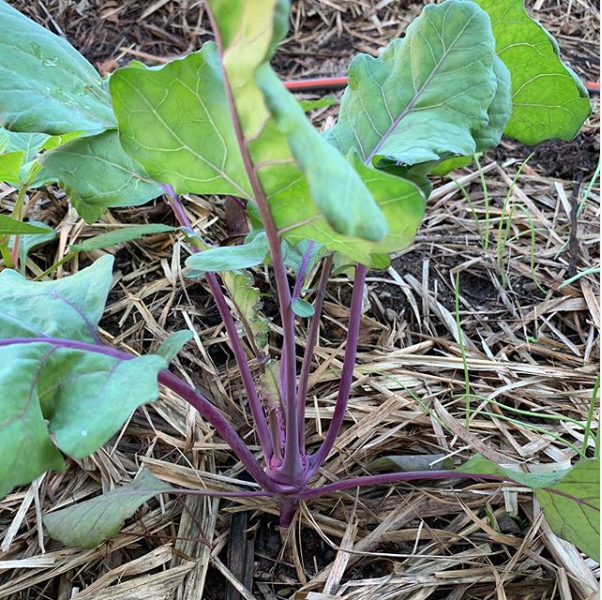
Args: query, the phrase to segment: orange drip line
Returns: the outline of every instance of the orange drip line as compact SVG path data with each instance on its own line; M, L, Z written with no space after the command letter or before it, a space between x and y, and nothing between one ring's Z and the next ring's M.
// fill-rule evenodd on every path
M295 80L285 81L284 84L287 89L297 92L321 90L324 89L331 89L331 90L344 88L348 82L348 77L343 76L341 77L335 77L315 78ZM600 82L585 82L584 84L587 90L594 93L600 93Z

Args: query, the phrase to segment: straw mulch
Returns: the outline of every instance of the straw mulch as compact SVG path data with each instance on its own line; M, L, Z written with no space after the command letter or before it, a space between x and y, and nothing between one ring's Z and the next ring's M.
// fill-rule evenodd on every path
M572 144L547 143L525 162L532 151L509 141L475 167L454 174L457 181L437 180L422 229L411 248L395 258L390 269L370 274L353 392L345 428L315 484L375 472L374 460L391 455L442 454L456 465L478 452L496 461L521 463L542 470L566 468L577 455L598 372L600 319L598 276L591 273L561 287L568 278L599 265L599 178L592 182L598 159L598 116L593 116ZM289 533L278 531L275 504L264 500L154 499L136 513L116 540L91 550L69 549L43 535L42 514L130 482L143 465L169 483L191 487L253 488L219 437L179 399L165 392L160 401L137 411L116 438L93 456L16 491L0 502L0 599L183 599L391 599L592 600L597 597L599 566L551 533L528 489L487 483L423 482L340 493L305 504ZM116 257L116 281L102 326L105 341L135 352L152 351L169 332L189 327L196 334L174 363L174 370L204 390L254 448L254 433L222 325L205 286L181 277L185 249L175 236L159 235L112 250ZM62 32L103 71L134 58L157 62L192 50L208 35L201 1L10 0L53 31ZM278 54L277 67L286 76L341 74L351 55L359 51L375 53L392 37L401 33L422 3L405 0L305 0L294 3L291 34ZM329 284L323 328L311 380L307 427L309 444L318 444L332 414L342 360L351 284L342 276ZM57 226L61 241L33 256L28 264L32 277L62 257L69 244L126 223L174 222L164 204L110 211L97 226L85 226L56 189L34 192L35 217ZM599 34L594 0L529 0L528 4L558 38L565 57L584 79L598 81ZM237 237L226 229L221 199L189 196L185 208L205 238L233 242ZM59 268L59 276L74 272L98 256L83 255ZM277 308L266 298L265 311L274 318L272 342L278 343ZM6 187L0 195L3 209L9 209L14 198ZM318 125L327 124L331 109L314 115ZM257 272L258 285L269 291L265 272Z

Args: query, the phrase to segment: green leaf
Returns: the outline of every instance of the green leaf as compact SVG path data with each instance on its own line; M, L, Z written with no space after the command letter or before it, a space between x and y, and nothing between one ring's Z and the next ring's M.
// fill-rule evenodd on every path
M53 444L72 458L84 458L109 440L121 427L134 409L158 397L157 375L168 364L160 356L147 356L129 359L102 354L103 347L99 346L99 352L69 347L79 341L98 343L97 328L110 287L112 258L104 257L91 266L69 277L50 282L32 282L10 269L0 273L0 338L43 338L29 343L20 340L0 347L0 389L11 391L0 396L0 492L5 493L15 486L30 481L48 469L62 467L61 455ZM68 338L62 345L51 338Z
M41 350L24 345L0 347L0 389L11 391L0 396L0 450L2 457L0 464L0 497L4 496L15 487L30 482L46 471L52 469L61 470L64 466L64 462L61 454L51 441L44 415L32 384L31 372L41 365L37 359ZM44 347L40 355L44 355Z
M126 519L131 517L137 509L153 496L172 490L171 486L153 476L148 470L143 469L134 481L119 488L108 492L97 497L64 509L46 514L42 520L52 538L60 541L67 546L74 547L94 548L102 542L117 537Z
M562 538L574 544L582 551L599 563L600 559L600 461L591 459L579 462L574 467L562 480L548 487L536 490L535 494L540 504L552 531Z
M591 111L588 92L575 73L560 60L558 45L551 35L536 21L530 18L525 9L523 0L472 0L490 15L496 43L496 52L511 73L513 110L511 118L505 130L505 134L531 146L544 140L556 138L570 140L575 136Z
M310 203L301 201L305 193L303 181L299 180L270 200L277 225L291 243L298 243L306 239L316 240L335 252L339 252L353 261L375 266L382 264L382 255L379 260L377 256L401 250L409 246L424 214L425 200L418 187L412 182L363 165L357 153L352 151L349 157L350 162L359 174L389 224L389 234L380 242L371 242L337 233Z
M136 206L143 204L163 193L162 188L149 178L141 166L137 164L122 150L116 131L110 130L94 136L76 139L41 156L40 162L48 171L67 186L68 190L76 194L78 203L87 205L98 211L111 207Z
M170 334L165 340L164 340L156 351L156 354L164 358L167 362L171 362L181 350L185 344L193 338L193 333L189 330L181 330Z
M39 226L17 220L5 215L0 215L0 234L33 234L46 233L46 229Z
M30 224L40 227L45 233L41 233L28 235L20 239L19 252L19 262L22 268L25 264L29 253L35 249L45 245L56 239L58 234L55 229L48 225L37 221L30 221Z
M222 280L235 307L249 338L253 341L258 349L263 349L268 345L269 322L261 313L262 303L260 290L254 286L254 276L248 271L242 270L235 272L226 272L222 274Z
M489 124L488 110L495 97L498 81L494 70L495 44L488 15L473 3L459 0L448 0L442 4L425 6L421 15L410 24L403 39L393 40L377 60L365 54L357 56L349 67L349 85L343 96L338 123L326 135L344 154L353 148L358 151L363 162L380 166L399 164L408 166L437 161L454 156L470 156L477 150L474 134Z
M291 307L294 313L298 316L304 318L308 318L314 315L314 309L313 305L308 302L304 300L299 298L292 299Z
M512 468L498 465L480 456L476 456L456 470L461 472L490 474L505 477L533 489L551 528L554 533L577 546L581 550L599 562L600 558L600 461L596 459L582 460L570 469L548 473L530 473L518 472Z
M333 150L311 125L299 104L285 88L267 62L274 42L282 33L280 20L274 21L273 0L261 0L252 4L241 1L212 0L208 4L220 34L223 67L234 96L233 100L240 125L261 184L268 197L273 215L277 210L277 204L290 201L282 194L283 190L297 184L298 180L305 182L304 204L313 204L326 218L330 226L337 232L374 241L382 239L387 234L387 224L363 183L341 154Z
M65 40L53 34L24 16L5 2L0 2L0 101L0 126L15 131L61 134L79 130L89 132L97 132L112 126L114 122L108 95L104 89L102 79L92 66Z
M35 157L46 142L51 139L48 135L37 133L22 133L10 131L4 131L8 137L8 142L7 151L22 151L24 154L24 162L26 163L34 159Z
M274 411L283 409L282 395L280 385L281 377L280 362L276 360L269 360L265 365L264 372L260 375L259 382L259 395L266 408L268 413Z
M143 224L141 225L125 226L115 230L89 238L82 242L70 246L70 252L88 252L93 250L104 249L127 242L137 240L147 235L175 231L178 229L171 226L160 224Z
M493 68L497 81L497 87L493 100L488 109L488 116L489 122L477 131L474 136L477 152L483 152L497 147L501 140L502 136L511 116L512 112L511 77L510 73L508 69L500 58L494 56Z
M16 187L20 184L20 171L23 161L23 157L24 155L22 151L15 151L13 152L8 152L4 154L0 154L0 180L11 184Z
M311 271L319 257L323 255L325 250L323 245L312 240L302 240L296 244L292 244L286 241L286 250L284 258L285 264L288 268L292 269L295 274L299 275L305 254L309 250L307 261L306 272Z
M3 179L16 187L22 184L26 183L28 188L34 188L55 181L35 160L37 156L51 140L60 139L66 136L57 136L51 137L47 135L38 133L22 133L3 130L0 131L7 140L7 151L21 157L18 167L14 165L11 172L5 174L6 176L0 175L0 180ZM2 161L2 157L0 157L0 164ZM33 177L34 170L36 173Z
M159 356L145 356L126 361L92 352L62 348L43 342L0 346L0 387L12 391L0 397L0 449L3 457L0 475L0 492L5 493L15 486L28 482L49 469L61 468L58 451L52 447L51 437L64 453L77 459L90 455L113 436L137 407L158 398L157 374L168 365Z
M313 201L328 223L337 233L376 242L383 239L388 234L388 224L359 176L350 166L342 155L331 148L328 143L313 127L292 95L287 91L267 63L257 70L257 82L263 92L266 104L273 118L275 128L267 125L257 141L251 144L253 160L256 164L264 161L268 163L258 169L261 180L268 190L278 171L285 172L286 166L269 163L271 159L284 161L293 157L297 167L303 172ZM275 145L280 135L285 136L289 149L283 146L277 159L270 156L266 144ZM269 203L277 210L272 197Z
M109 256L104 256L88 267L71 276L53 281L36 282L30 281L14 271L7 269L0 273L0 338L19 337L35 337L46 336L94 342L98 340L97 327L102 315L112 280L111 269L114 259Z
M259 265L264 262L269 251L269 247L266 234L262 231L250 243L238 246L229 246L213 248L194 254L186 260L186 265L190 270L186 275L191 278L197 278L208 272L214 272L235 271Z
M206 42L201 51L190 54L184 58L175 60L159 69L141 68L138 64L117 70L111 77L109 84L121 142L125 151L144 167L155 180L171 185L177 193L228 194L251 199L250 188L236 139L226 99L223 78L215 44Z
M306 112L323 108L339 105L340 101L336 97L328 95L316 100L300 100L299 103L303 110Z

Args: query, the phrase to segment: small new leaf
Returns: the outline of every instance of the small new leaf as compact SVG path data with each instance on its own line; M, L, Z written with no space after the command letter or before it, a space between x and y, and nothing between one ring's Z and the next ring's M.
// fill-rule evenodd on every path
M0 215L0 234L4 235L5 234L38 234L48 232L45 228L27 222L23 222L12 218L6 215Z
M133 482L94 498L58 511L49 513L44 516L43 521L51 537L70 547L94 548L102 542L117 537L126 519L131 517L139 507L154 496L172 490L171 486L153 476L148 469L143 469Z
M299 298L294 298L292 302L291 306L294 313L298 316L304 318L308 318L314 315L314 309L313 305L308 302L304 300Z
M180 330L169 335L161 344L156 351L156 354L164 358L167 362L171 362L177 355L186 343L190 341L193 337L193 333L189 330Z
M262 231L250 243L238 246L228 246L213 248L194 254L185 261L190 270L186 275L191 278L197 278L208 272L214 272L235 271L256 266L264 262L269 251L269 247L266 234Z
M174 231L178 228L161 224L144 224L142 225L126 226L112 231L89 238L82 242L70 246L70 252L88 252L93 250L104 249L131 241L137 240L147 235L157 234Z

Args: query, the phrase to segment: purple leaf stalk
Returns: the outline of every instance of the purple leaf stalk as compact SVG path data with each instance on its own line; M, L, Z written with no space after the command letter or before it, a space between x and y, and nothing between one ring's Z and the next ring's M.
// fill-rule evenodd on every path
M230 424L208 399L167 370L160 373L159 382L172 390L197 409L203 418L213 425L263 491L228 493L227 497L272 496L278 498L280 505L280 522L283 527L290 526L300 500L360 486L385 484L422 479L481 479L501 481L501 477L485 474L469 474L446 470L380 474L353 478L313 488L308 485L333 449L344 419L351 390L358 343L367 268L359 263L356 267L343 365L339 389L332 419L323 442L315 452L308 454L305 443L305 420L306 398L313 354L317 343L325 293L332 265L332 255L328 255L323 261L314 301L314 313L308 326L305 351L298 376L296 364L293 300L299 298L308 272L313 246L309 244L302 257L296 282L291 292L281 249L280 239L266 204L262 214L270 245L278 290L279 307L283 323L283 347L281 365L281 387L284 409L282 419L271 419L263 407L253 379L241 339L216 274L208 272L204 275L225 325L230 345L239 369L261 446L264 462L263 467ZM192 225L178 196L170 186L164 186L168 201L180 225L192 231ZM68 347L85 346L126 361L133 356L113 349L77 343ZM265 199L258 180L253 183L259 198L258 207ZM219 491L202 491L204 495L225 495Z

